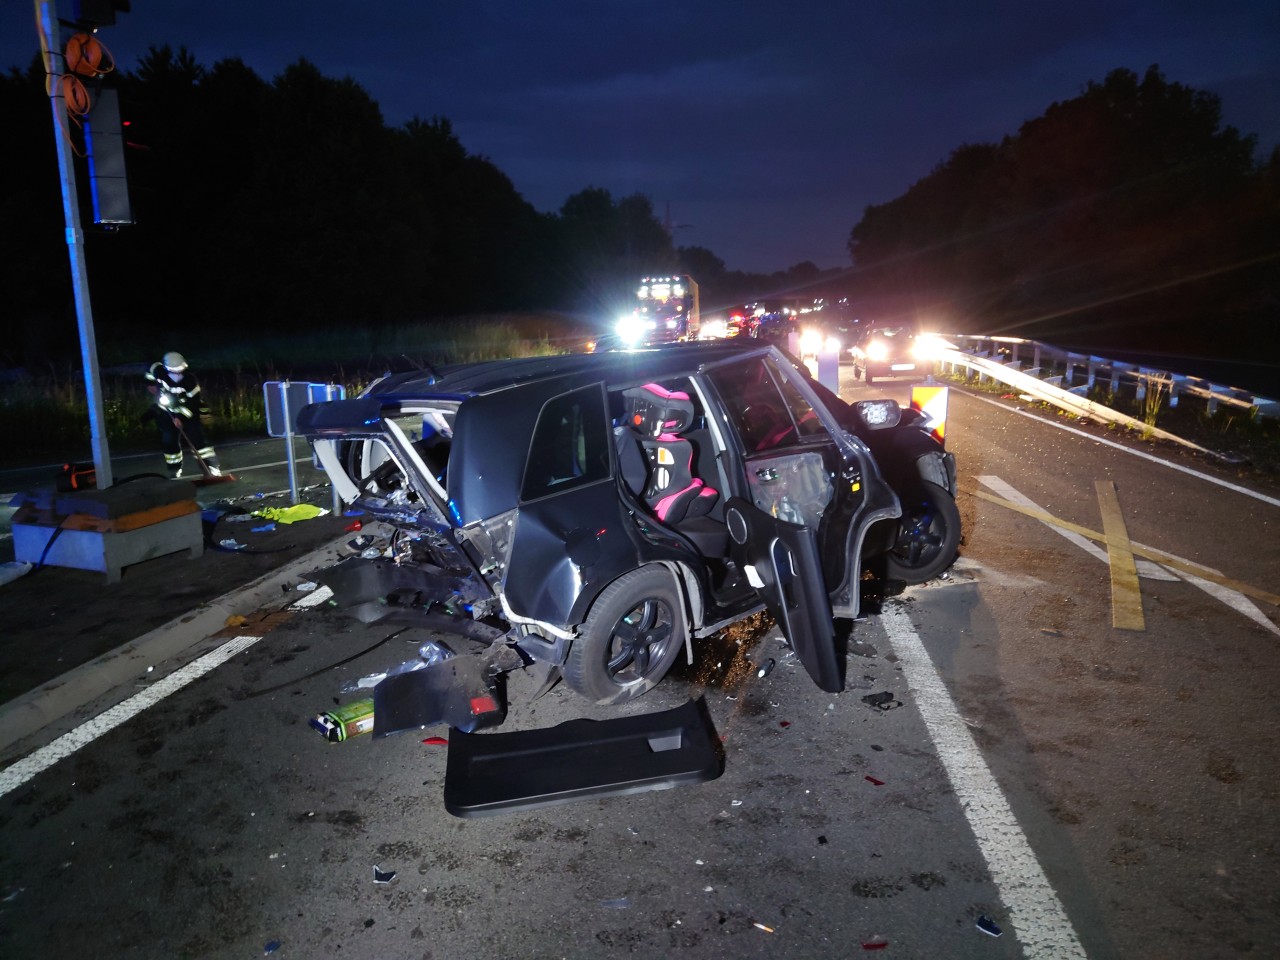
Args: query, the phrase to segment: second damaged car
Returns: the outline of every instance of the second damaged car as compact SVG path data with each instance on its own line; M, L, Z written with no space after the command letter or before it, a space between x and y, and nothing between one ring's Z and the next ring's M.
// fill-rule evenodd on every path
M870 564L890 578L915 583L935 577L953 561L960 538L953 458L921 423L920 415L886 399L847 404L812 380L777 347L730 341L629 352L504 360L385 377L356 398L311 405L302 410L298 423L342 498L395 530L381 556L348 558L323 576L339 603L364 620L403 616L469 639L480 652L433 667L432 709L416 706L398 718L395 697L376 698L375 734L440 721L466 731L501 721L501 710L490 716L485 685L493 674L524 665L600 704L636 699L659 682L683 649L693 656L700 640L766 607L816 685L831 693L844 688L834 620L858 616L860 579Z

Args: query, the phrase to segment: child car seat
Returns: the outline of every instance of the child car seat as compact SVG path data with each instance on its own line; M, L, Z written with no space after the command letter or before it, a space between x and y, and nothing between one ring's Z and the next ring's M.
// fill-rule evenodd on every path
M694 418L694 405L686 392L670 391L655 383L623 391L628 427L636 433L647 463L647 478L641 494L659 520L671 525L708 514L720 494L693 474L694 449L690 441L679 436L691 426Z

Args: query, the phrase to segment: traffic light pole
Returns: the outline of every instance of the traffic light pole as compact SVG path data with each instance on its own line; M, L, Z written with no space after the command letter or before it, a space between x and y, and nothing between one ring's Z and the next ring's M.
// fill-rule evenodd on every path
M65 217L66 233L79 331L90 423L90 431L97 488L105 489L113 485L92 310L89 292L74 159L67 133L68 125L66 104L61 80L64 73L58 23L54 0L37 0L36 9L51 103Z

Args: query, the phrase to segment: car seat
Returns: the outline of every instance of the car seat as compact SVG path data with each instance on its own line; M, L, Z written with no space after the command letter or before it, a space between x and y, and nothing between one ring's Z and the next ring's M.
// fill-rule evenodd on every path
M693 474L694 450L692 443L680 435L692 425L694 418L694 404L684 391L670 391L654 382L623 391L626 415L626 427L638 442L644 454L646 470L643 488L636 490L662 522L672 525L706 515L717 501L720 493Z

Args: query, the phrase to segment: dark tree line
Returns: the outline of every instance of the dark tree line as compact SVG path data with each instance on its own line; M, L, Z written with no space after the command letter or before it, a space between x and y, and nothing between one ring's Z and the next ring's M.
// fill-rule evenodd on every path
M88 227L85 245L99 340L134 339L189 325L213 326L234 336L267 330L285 334L345 324L376 326L503 310L559 309L609 317L642 274L681 269L681 256L645 195L618 198L593 187L569 197L558 214L537 213L493 162L467 152L444 117L387 126L375 101L353 80L328 78L302 59L268 83L237 58L203 67L184 49L152 48L133 71L117 76L135 224L112 232ZM4 349L11 360L71 354L78 350L50 110L39 60L24 73L15 69L0 78L0 112L9 122L9 149L0 152L0 260L9 279L0 294L13 334ZM739 281L708 251L690 247L688 256L700 267ZM89 220L86 178L81 169L82 214Z
M966 144L900 197L868 208L849 236L853 270L822 270L807 261L769 276L736 272L705 247L677 247L644 194L620 197L590 186L569 197L555 215L536 212L492 161L468 152L441 116L389 127L373 99L353 80L330 78L302 59L268 82L236 58L203 67L185 50L160 46L118 76L135 224L113 232L87 228L86 248L99 341L134 341L188 325L215 327L232 336L352 326L373 327L502 310L560 309L606 320L626 301L638 276L656 271L687 271L701 282L705 309L759 297L848 295L864 319L919 319L950 330L1017 334L1075 344L1203 350L1206 338L1222 353L1275 349L1280 284L1280 156L1256 165L1254 139L1222 125L1218 98L1166 80L1154 66L1142 77L1119 69L996 144ZM50 111L39 60L0 76L0 113L8 122L8 149L0 152L0 259L6 280L0 298L9 334L0 361L73 355L78 351Z
M1149 348L1237 357L1280 356L1280 150L1259 166L1254 159L1256 140L1222 124L1219 98L1166 80L1154 65L1142 76L1118 69L1071 100L1055 104L997 144L966 144L900 197L868 209L851 231L848 247L856 267L851 279L859 306L867 316L920 320L960 332L1005 333L1076 345Z

